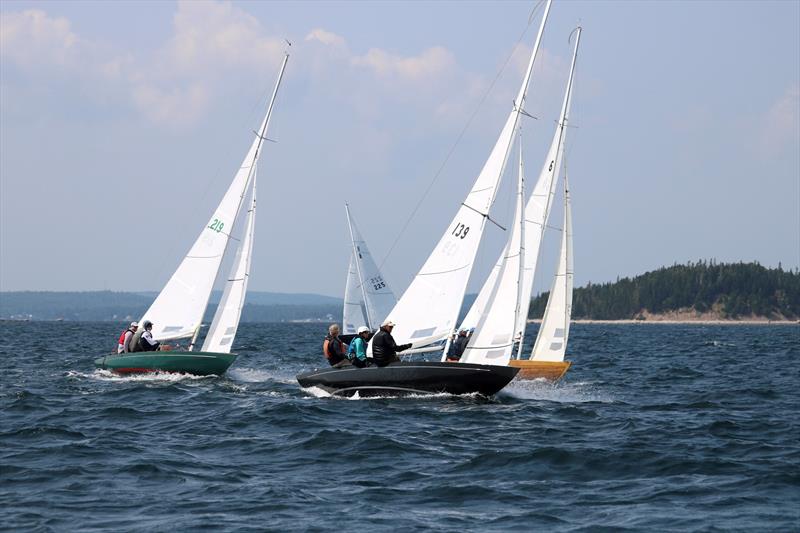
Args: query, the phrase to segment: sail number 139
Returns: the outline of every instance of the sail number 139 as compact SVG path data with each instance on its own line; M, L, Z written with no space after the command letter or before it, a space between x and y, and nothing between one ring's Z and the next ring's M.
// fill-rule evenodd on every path
M470 228L461 223L457 223L454 229L451 234L460 239L464 239L469 232Z

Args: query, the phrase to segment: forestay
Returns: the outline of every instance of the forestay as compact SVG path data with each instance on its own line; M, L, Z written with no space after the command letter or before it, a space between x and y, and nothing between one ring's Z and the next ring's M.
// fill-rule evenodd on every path
M399 344L411 342L415 348L439 341L448 336L454 327L484 228L514 139L518 121L523 108L532 70L538 51L551 4L548 0L525 76L512 110L487 161L461 206L425 263L388 316L396 325L392 334Z
M572 233L570 199L566 173L564 180L564 198L565 204L562 239L558 266L538 335L531 354L531 359L539 361L564 361L569 332L572 303L573 279Z
M395 304L396 299L388 284L380 272L373 258L350 213L349 206L345 204L347 219L351 237L352 251L345 293L343 316L343 333L348 334L356 333L358 326L366 326L373 330L377 329Z
M140 321L148 320L154 323L153 335L156 340L178 339L195 336L198 331L234 225L244 200L268 127L275 99L288 58L288 53L284 59L267 112L253 142L227 191L190 250L160 293Z

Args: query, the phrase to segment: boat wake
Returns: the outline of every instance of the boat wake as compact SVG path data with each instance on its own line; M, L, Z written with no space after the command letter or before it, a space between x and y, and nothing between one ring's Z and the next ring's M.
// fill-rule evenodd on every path
M502 397L509 397L521 400L541 400L562 403L587 403L591 402L606 403L614 403L614 398L598 389L590 383L585 382L569 383L553 383L544 379L534 380L514 380L497 394Z
M358 391L351 396L340 394L332 394L319 387L313 386L300 389L305 393L316 398L329 398L338 400L353 401L365 401L384 400L388 399L395 400L424 400L450 398L464 399L485 398L479 393L471 393L458 395L444 392L440 393L428 393L392 394L361 396Z
M247 383L279 382L284 383L295 383L293 376L285 376L267 371L262 369L237 367L229 370L225 375L233 381Z
M67 377L97 380L102 381L125 382L175 382L211 379L219 377L215 375L200 376L186 373L160 372L155 372L136 374L121 375L104 369L96 369L91 373L87 373L72 371L67 372Z

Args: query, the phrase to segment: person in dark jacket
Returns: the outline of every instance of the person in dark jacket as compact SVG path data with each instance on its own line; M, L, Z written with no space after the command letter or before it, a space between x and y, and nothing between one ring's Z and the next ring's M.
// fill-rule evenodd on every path
M153 323L147 320L143 322L144 332L141 336L138 342L140 351L158 351L161 343L153 339L152 333Z
M392 321L386 320L381 326L379 331L375 335L372 340L372 355L374 363L379 367L383 367L399 360L397 353L412 347L411 343L400 345L398 346L390 333L395 325Z
M338 368L351 364L346 356L347 346L343 343L339 337L340 328L338 324L333 324L329 326L329 333L325 338L323 344L323 354L331 366Z
M458 334L458 335L452 342L448 351L446 360L453 362L459 361L468 343L469 337L466 329L461 329Z

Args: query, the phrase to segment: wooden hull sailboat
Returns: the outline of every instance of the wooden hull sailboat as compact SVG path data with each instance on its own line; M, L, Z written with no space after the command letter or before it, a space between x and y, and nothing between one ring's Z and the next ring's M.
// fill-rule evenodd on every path
M153 352L137 352L126 354L113 354L96 359L94 363L97 368L111 371L121 374L130 374L160 372L171 372L186 373L201 376L224 374L237 357L237 354L227 353L214 353L198 351L157 351Z
M198 375L222 375L238 357L230 352L239 324L246 294L251 264L256 208L256 182L258 161L267 132L275 100L289 56L285 54L275 87L265 115L248 152L224 196L193 245L169 280L139 322L141 328L146 321L152 323L151 333L154 340L161 342L191 338L188 350L165 350L106 355L94 361L96 367L124 374L155 371L188 373ZM193 351L214 284L240 218L244 219L244 227L238 236L239 243L226 280L222 296L200 351Z
M444 393L458 395L469 394L494 395L507 385L517 373L518 369L506 366L475 365L434 362L397 362L384 367L373 366L364 368L349 367L312 370L296 377L302 387L318 387L334 395L352 396L357 393L362 397L372 396L426 394L437 394Z
M527 380L544 379L551 381L558 381L564 376L571 365L570 361L547 361L525 360L515 360L513 359L509 361L509 366L519 369L518 378Z

